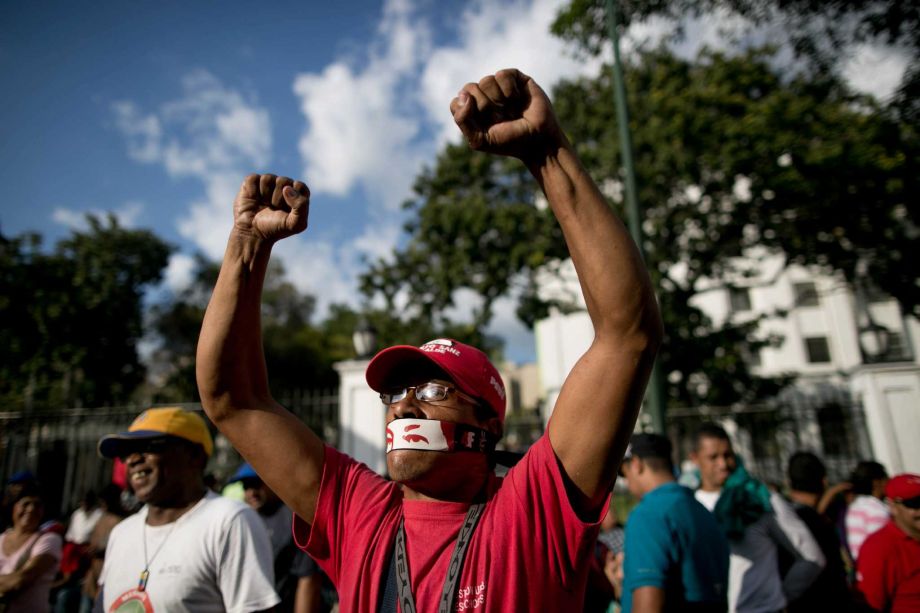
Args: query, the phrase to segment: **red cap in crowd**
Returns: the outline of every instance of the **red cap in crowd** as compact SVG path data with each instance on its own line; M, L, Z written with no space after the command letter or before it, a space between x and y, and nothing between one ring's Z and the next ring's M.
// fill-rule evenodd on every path
M436 339L417 347L405 345L394 346L381 351L370 362L366 371L366 380L371 388L379 392L389 392L387 385L394 371L406 366L411 362L426 361L434 364L446 373L457 387L466 394L483 401L487 406L491 407L503 423L505 417L506 403L505 388L500 374L484 353L472 346L450 339Z
M888 481L885 491L887 497L891 499L908 500L913 498L920 497L920 475L907 473L903 473L893 477Z

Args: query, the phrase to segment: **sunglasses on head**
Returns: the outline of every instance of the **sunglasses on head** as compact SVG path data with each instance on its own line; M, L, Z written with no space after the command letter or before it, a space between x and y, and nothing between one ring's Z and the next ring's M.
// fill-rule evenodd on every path
M914 510L920 509L920 495L912 498L906 499L895 499L895 502L907 508Z
M380 393L379 395L383 404L388 405L401 401L408 396L410 390L412 390L416 399L422 402L434 402L443 401L447 399L453 394L464 398L477 405L477 400L459 390L455 387L450 385L436 382L428 382L415 386L411 386L385 393Z

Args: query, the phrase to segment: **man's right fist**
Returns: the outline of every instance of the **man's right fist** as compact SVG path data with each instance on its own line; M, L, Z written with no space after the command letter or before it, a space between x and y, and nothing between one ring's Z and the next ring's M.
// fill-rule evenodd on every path
M307 228L310 191L304 183L285 177L280 177L270 174L250 174L243 182L234 203L234 222L236 231L256 239L273 242L301 232Z

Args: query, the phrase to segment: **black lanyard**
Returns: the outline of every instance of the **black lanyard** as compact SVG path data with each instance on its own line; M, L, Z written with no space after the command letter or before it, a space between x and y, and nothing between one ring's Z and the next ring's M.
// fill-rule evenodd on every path
M396 613L393 584L398 595L401 613L416 613L417 610L411 588L405 539L404 520L400 519L393 555L390 561L387 578L380 609L382 613ZM459 532L454 550L451 557L447 574L439 603L438 613L452 613L463 562L473 533L484 509L484 502L470 506Z

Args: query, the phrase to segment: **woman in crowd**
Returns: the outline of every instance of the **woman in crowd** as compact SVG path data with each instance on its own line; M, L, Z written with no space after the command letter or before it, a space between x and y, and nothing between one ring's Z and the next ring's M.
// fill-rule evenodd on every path
M44 512L43 498L38 484L33 481L25 484L11 500L11 525L0 537L0 602L5 603L8 611L28 611L38 613L45 613L50 610L49 592L61 558L62 540L61 535L51 532L43 533L40 528Z

